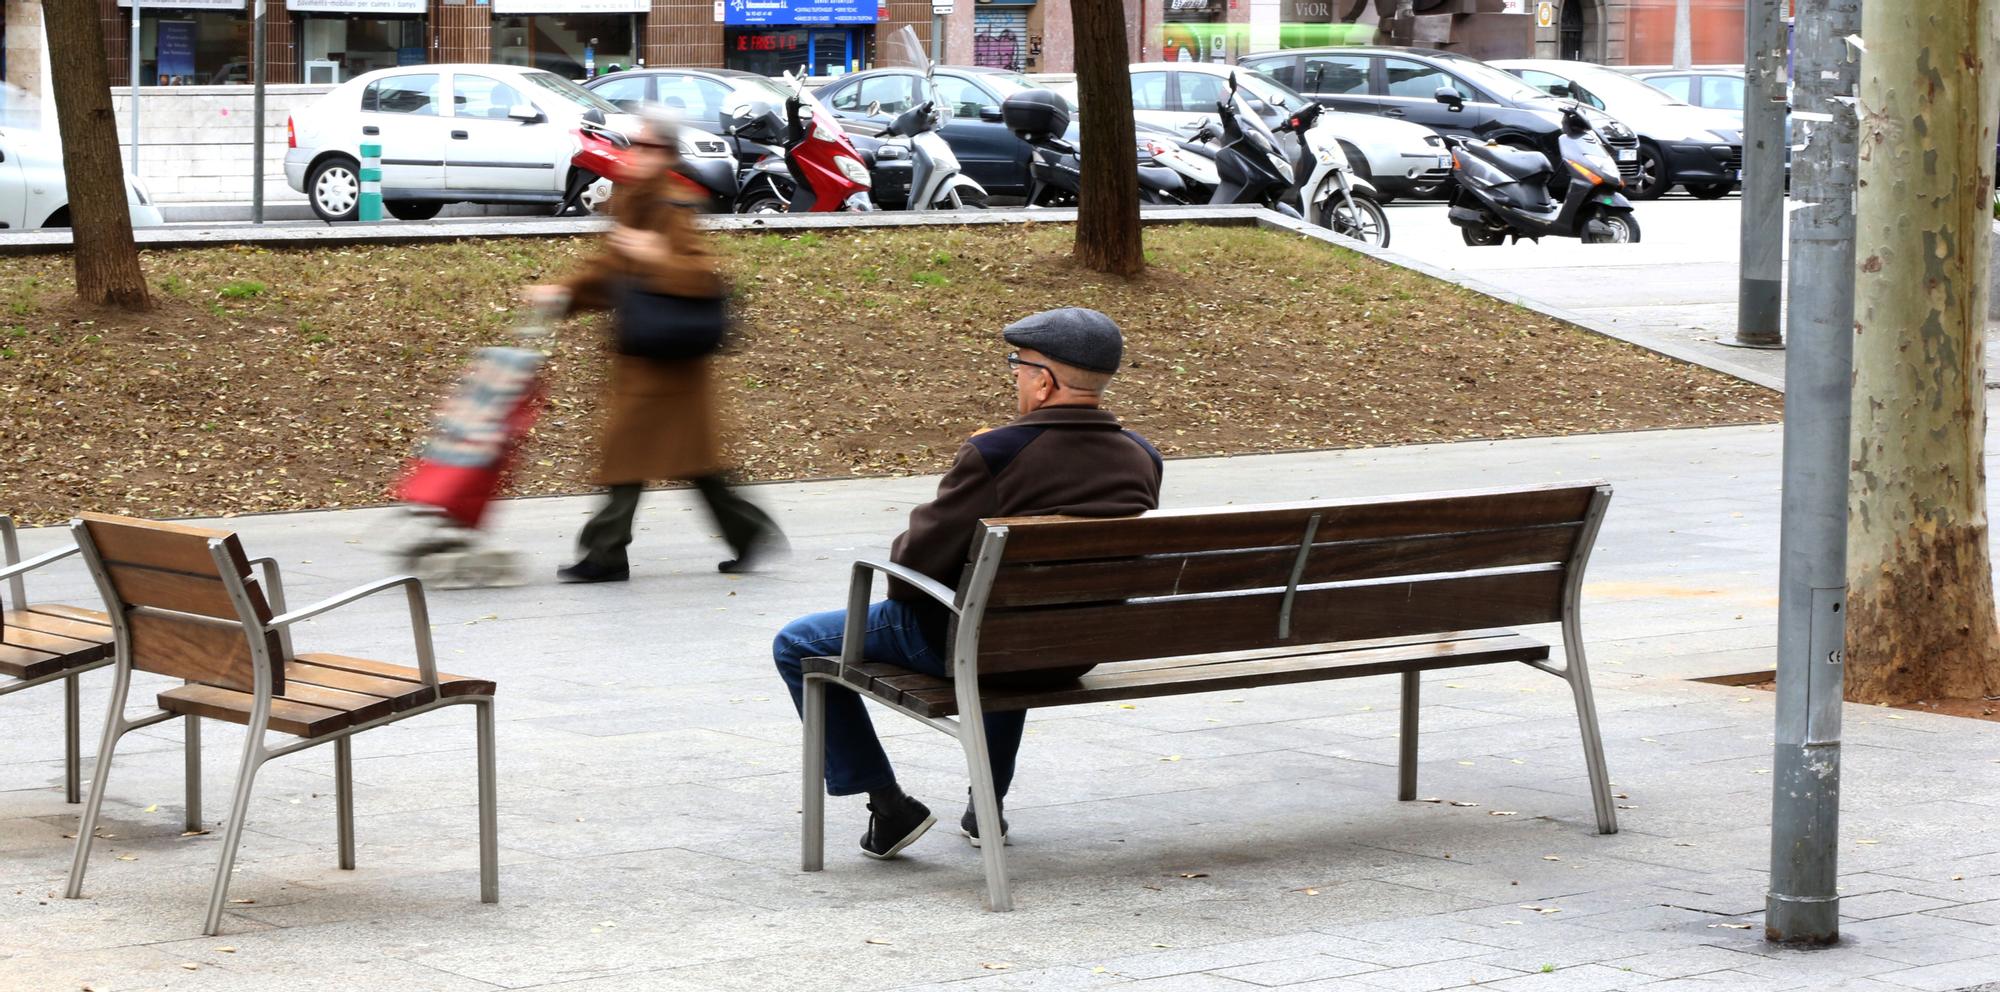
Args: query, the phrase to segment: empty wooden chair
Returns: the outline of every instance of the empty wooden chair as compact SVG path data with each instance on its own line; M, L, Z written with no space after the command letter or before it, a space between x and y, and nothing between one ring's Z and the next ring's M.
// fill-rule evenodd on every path
M12 519L0 514L0 577L7 581L7 599L0 606L0 696L60 680L65 688L65 778L66 802L79 803L80 726L79 675L111 663L112 629L104 612L64 604L30 603L27 597L25 575L78 552L73 543L22 562Z
M330 742L334 743L339 861L342 870L355 867L350 740L355 734L452 704L471 704L476 716L482 902L498 901L493 705L494 682L437 673L423 588L416 578L403 575L363 585L288 613L275 561L247 559L235 534L225 531L87 513L71 524L79 547L101 590L115 637L115 682L91 790L80 827L66 896L78 899L115 747L125 733L176 718L187 720L191 805L198 806L198 717L246 725L248 730L203 933L217 934L256 773L265 761ZM334 654L293 654L289 627L371 595L397 588L405 590L418 665L414 668ZM130 720L124 711L134 670L186 679L186 684L158 693L158 711ZM299 738L276 746L266 743L269 730ZM263 566L263 582L251 575L253 564Z

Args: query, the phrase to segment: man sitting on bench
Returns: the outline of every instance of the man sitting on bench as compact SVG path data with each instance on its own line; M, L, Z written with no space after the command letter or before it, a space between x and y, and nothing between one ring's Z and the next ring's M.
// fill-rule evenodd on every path
M1163 464L1158 450L1098 405L1122 357L1122 335L1114 322L1100 311L1063 307L1033 315L1004 328L1003 339L1018 350L1005 358L1014 376L1019 417L1003 427L978 433L962 446L932 501L913 509L907 530L892 544L892 560L952 587L968 559L976 523L983 518L1058 514L1097 517L1127 516L1157 508ZM869 795L870 824L860 843L864 855L890 859L930 829L936 818L925 805L901 790L860 698L844 688L829 687L826 702L826 786L830 796ZM951 676L944 660L949 611L917 591L891 579L887 600L869 606L865 658L940 677ZM774 659L796 705L801 704L803 658L840 655L843 646L845 610L803 616L782 629L774 641ZM997 793L1005 797L1023 734L1025 711L987 714L984 723ZM970 804L960 826L975 848L981 842ZM1082 672L1034 674L1072 678Z

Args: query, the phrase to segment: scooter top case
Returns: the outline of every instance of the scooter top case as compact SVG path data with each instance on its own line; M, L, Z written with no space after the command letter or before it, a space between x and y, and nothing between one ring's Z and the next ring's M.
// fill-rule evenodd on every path
M1521 150L1495 144L1478 144L1467 142L1458 147L1462 171L1466 178L1490 188L1494 194L1523 209L1542 210L1552 205L1548 187L1553 168L1544 153Z

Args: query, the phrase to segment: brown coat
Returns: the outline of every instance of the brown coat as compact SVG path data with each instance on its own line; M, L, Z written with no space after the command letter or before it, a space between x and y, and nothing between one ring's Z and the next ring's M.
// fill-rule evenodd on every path
M969 557L976 522L991 517L1061 514L1091 517L1127 516L1158 507L1163 465L1158 451L1136 433L1123 429L1115 415L1097 408L1060 406L1038 409L1002 427L975 435L962 446L933 500L912 510L907 530L892 543L891 559L954 588ZM931 645L945 657L949 612L906 583L891 581L887 596L913 605Z
M717 473L725 467L710 361L706 358L667 362L613 354L597 480L602 485L690 478ZM695 198L679 178L665 174L643 185L619 187L612 198L614 218L619 225L666 235L672 252L659 264L643 264L608 247L566 282L576 309L611 309L620 287L629 279L638 278L650 292L710 298L726 292L714 256L710 254L693 219Z

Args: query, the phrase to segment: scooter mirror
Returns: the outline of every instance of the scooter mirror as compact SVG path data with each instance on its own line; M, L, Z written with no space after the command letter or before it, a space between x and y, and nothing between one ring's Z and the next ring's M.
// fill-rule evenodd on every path
M1442 86L1437 88L1434 94L1435 101L1449 107L1452 111L1457 112L1463 109L1463 96L1452 86Z
M881 105L879 101L871 101L866 110L866 114L871 117L878 116L881 112Z

